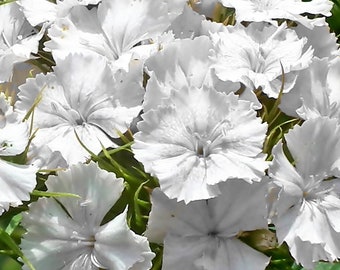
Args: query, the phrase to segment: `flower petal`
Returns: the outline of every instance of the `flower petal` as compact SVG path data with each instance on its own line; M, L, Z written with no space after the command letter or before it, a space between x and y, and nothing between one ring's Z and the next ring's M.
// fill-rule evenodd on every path
M119 215L107 224L103 225L95 235L96 241L94 249L94 255L100 264L111 269L123 270L126 269L133 269L146 270L152 267L151 261L155 255L151 251L147 241L145 237L137 235L129 229L126 222L127 214L127 208L123 213Z
M59 172L58 176L50 176L46 183L49 191L54 192L66 192L79 195L81 198L79 199L64 197L58 199L68 212L74 221L90 228L95 228L100 225L105 215L116 202L121 195L124 188L122 179L116 177L114 173L110 173L104 170L100 169L96 163L83 164L79 163L72 166L66 171Z
M30 193L36 185L36 173L37 169L35 167L28 165L19 165L7 162L0 159L0 188L1 192L0 199L0 204L7 204L20 205L23 200L30 200Z

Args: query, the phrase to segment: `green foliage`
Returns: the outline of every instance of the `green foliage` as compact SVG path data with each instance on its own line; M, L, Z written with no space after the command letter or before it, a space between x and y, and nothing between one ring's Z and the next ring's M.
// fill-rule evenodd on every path
M321 262L316 266L315 270L340 270L340 263L327 263Z
M0 253L5 254L15 259L20 258L31 270L35 269L29 261L24 255L20 249L19 246L20 239L23 233L23 229L19 225L21 218L21 214L17 214L13 216L4 214L5 218L6 219L2 219L2 223L0 227ZM8 265L12 265L15 269L16 267L14 262L5 258L2 262ZM8 267L3 269L9 269Z
M332 12L332 16L328 18L327 17L327 22L328 22L330 27L332 31L336 33L337 38L338 36L338 41L339 43L340 27L340 0L333 0L334 4L333 8L331 12Z
M0 0L0 5L6 4L12 2L17 1L15 0Z
M134 157L130 146L134 143L130 132L121 135L121 139L117 140L118 148L107 149L103 148L102 152L97 155L89 151L92 160L98 163L101 168L114 173L125 180L125 189L121 197L104 218L103 225L122 212L128 206L128 223L132 230L141 235L145 231L148 218L151 209L150 192L159 185L157 179L144 172L143 166ZM0 270L21 270L20 260L26 263L31 269L35 269L21 252L19 246L24 230L20 225L21 217L21 212L27 210L27 203L19 207L12 208L1 216L0 223ZM273 147L279 140L284 138L284 134L295 125L300 124L300 120L289 117L280 111L278 107L278 101L267 97L258 89L257 94L263 107L259 114L263 120L268 123L268 130L263 152L269 155L267 160L271 160L271 151ZM255 241L259 231L255 231L239 235L240 239L251 246L271 257L271 261L266 270L305 270L301 266L296 264L290 254L287 245L268 244L263 246L258 246L258 239ZM31 202L42 196L54 197L65 196L78 197L74 194L46 192L45 182L49 174L37 174L37 188L32 192ZM41 47L35 58L30 62L45 72L49 72L55 64L50 53L44 52ZM235 10L225 8L220 5L215 11L212 20L229 25L235 24ZM332 11L333 16L327 19L331 29L338 37L340 33L340 0L333 0L334 4ZM151 248L156 254L153 264L152 270L161 270L163 247L152 243ZM314 270L340 270L340 263L330 263L320 262ZM15 157L0 157L22 165L26 162L26 152ZM15 1L13 0L0 0L0 5ZM56 171L46 171L43 173L56 174ZM270 231L260 232L268 235ZM33 111L34 105L28 115ZM37 97L37 104L40 96ZM43 41L47 40L45 36Z

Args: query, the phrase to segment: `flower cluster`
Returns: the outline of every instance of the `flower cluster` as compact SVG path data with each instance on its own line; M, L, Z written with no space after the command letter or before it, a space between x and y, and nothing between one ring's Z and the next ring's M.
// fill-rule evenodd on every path
M150 269L227 270L254 270L275 269L274 261L283 269L314 269L319 261L337 262L340 258L340 65L338 44L325 19L331 15L332 2L328 0L303 1L299 0L175 0L18 0L0 3L0 218L11 217L8 226L0 231L6 245L13 248L11 255L26 269L145 270ZM17 242L11 233L24 229Z

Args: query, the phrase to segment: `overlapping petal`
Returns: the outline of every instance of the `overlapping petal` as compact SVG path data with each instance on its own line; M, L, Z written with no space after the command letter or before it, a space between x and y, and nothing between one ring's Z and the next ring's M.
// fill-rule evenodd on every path
M261 22L265 21L277 25L276 19L287 19L298 22L308 27L312 28L316 20L319 24L323 20L314 19L310 19L303 13L317 14L321 14L325 16L330 16L333 3L327 0L315 0L307 2L304 2L300 0L287 0L285 1L275 0L219 0L225 7L233 7L236 11L236 18L238 22L247 21Z
M216 62L215 66L217 76L223 80L229 80L235 82L241 82L247 86L256 89L260 87L269 97L277 98L282 84L282 74L286 75L283 92L286 93L294 86L296 78L295 72L308 67L312 57L312 51L311 47L306 50L304 48L306 41L305 39L299 39L296 33L292 30L286 28L285 22L280 27L270 26L263 23L253 23L246 27L240 25L233 27L226 27L220 32L213 33L211 36L215 50L215 55L212 56Z
M19 5L15 2L0 5L0 82L9 81L12 75L12 70L15 63L20 63L32 58L31 53L37 53L38 49L39 41L42 37L44 32L44 27L39 31L32 27L26 19L24 15L20 10Z
M340 257L339 235L338 234L339 228L337 224L338 219L336 215L340 210L339 189L339 179L327 180L331 177L339 177L338 170L334 170L339 159L340 141L339 143L340 128L336 119L330 119L325 117L308 120L300 127L295 127L286 137L288 148L294 161L295 166L291 165L284 154L281 143L273 148L274 161L268 170L275 184L282 188L278 195L277 214L274 221L279 242L287 242L291 253L295 260L308 269L313 269L317 261L322 260L333 261Z
M169 269L179 268L187 269L264 269L268 263L268 258L243 243L235 237L240 231L257 229L266 227L266 215L265 198L266 186L265 182L249 184L235 180L220 184L221 193L219 197L207 200L191 202L189 204L179 203L166 197L164 193L157 189L152 192L152 208L146 234L151 241L164 242L163 269Z
M168 45L162 50L148 59L146 63L147 68L150 75L147 86L143 106L144 111L155 108L169 98L172 89L180 90L184 87L195 87L199 88L206 87L210 87L219 92L228 94L239 90L241 85L237 82L225 81L220 80L216 75L214 69L214 61L209 57L213 48L211 41L207 36L201 36L193 39L183 39L177 40ZM256 97L250 89L246 89L240 95L240 99L253 102L256 109L260 108L261 106ZM166 61L167 65L163 65Z
M36 184L36 174L37 170L34 166L28 165L19 165L8 162L0 159L0 214L10 206L17 206L22 204L22 201L28 201L30 198L30 192L35 188Z
M104 59L95 55L77 55L69 55L65 60L57 60L57 65L54 72L46 75L39 74L35 79L30 79L22 86L19 94L20 100L17 105L18 111L27 112L34 107L34 115L33 120L34 128L39 128L33 143L38 146L47 145L54 151L60 151L68 163L73 164L85 160L88 155L87 151L83 148L78 140L77 135L81 142L92 151L98 153L104 147L114 146L111 137L119 137L117 131L124 133L141 109L141 104L143 93L138 76L142 75L136 72L127 73L123 71L118 71L114 75ZM91 73L91 80L87 79ZM73 148L68 147L71 142ZM84 66L89 67L84 70Z
M46 0L33 0L35 1L27 0L19 0L18 3L21 6L22 10L30 24L34 26L47 22L52 23L58 18L66 16L74 6L82 5L86 6L91 4L94 5L98 4L101 0L70 0L66 1L60 0L56 0L56 3Z
M215 197L219 194L217 183L233 178L240 178L249 182L260 181L267 166L262 153L262 146L267 126L261 122L252 108L250 102L240 100L233 94L225 95L213 89L203 87L202 89L192 88L183 88L179 91L174 91L170 98L155 110L150 110L142 116L144 120L138 124L139 131L135 136L135 141L133 148L136 158L143 163L146 170L159 178L161 189L171 198L175 198L189 202L193 200L204 199Z
M13 108L10 104L10 102L3 93L0 93L0 152L0 156L14 156L19 154L23 152L28 145L29 133L28 126L26 122L22 122L19 115L13 111Z
M151 260L154 256L149 247L146 238L135 234L126 224L126 211L125 211L101 227L101 222L108 211L116 202L124 189L123 180L116 177L114 173L110 173L100 169L97 164L91 163L86 165L79 163L68 170L48 179L46 184L50 192L67 192L75 194L80 198L62 197L57 201L53 198L43 198L31 204L29 212L24 214L23 223L27 230L21 245L23 251L37 269L97 269L101 268L108 269L133 269L136 264L142 270L151 268Z
M112 62L114 69L122 68L127 69L132 58L134 48L133 47L143 41L157 37L163 33L170 24L168 16L168 5L164 2L157 2L149 0L135 1L104 0L100 2L98 6L91 9L90 10L83 6L77 6L72 9L67 17L57 19L49 31L49 36L52 40L45 44L48 50L52 50L53 55L64 56L69 52L90 51L106 57ZM134 58L141 58L137 52Z

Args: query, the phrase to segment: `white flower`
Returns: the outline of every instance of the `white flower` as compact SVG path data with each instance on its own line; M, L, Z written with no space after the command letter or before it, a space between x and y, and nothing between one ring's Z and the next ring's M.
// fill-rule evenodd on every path
M145 63L150 77L147 83L143 106L143 111L154 109L170 96L172 89L178 89L194 87L201 88L204 86L213 88L220 92L228 94L236 91L240 89L240 84L227 81L221 81L216 75L212 67L213 61L209 58L210 52L213 48L211 41L207 36L203 36L192 39L183 39L177 40L167 45L164 49L150 57ZM261 106L255 95L247 95L247 93L254 93L248 89L240 95L240 98L251 101L257 109Z
M59 151L52 151L47 145L43 145L39 147L33 144L31 144L29 150L27 154L27 159L30 164L36 167L40 170L51 170L59 168L67 168L68 166L67 162Z
M145 40L156 38L164 32L170 23L168 16L167 4L161 1L145 0L128 0L124 1L118 0L103 0L98 6L89 10L83 6L77 6L72 9L67 17L63 18L58 18L48 32L51 41L45 43L47 49L52 51L54 56L64 57L70 52L94 52L106 57L110 60L113 67L127 69L132 56L139 59L139 55L144 53L150 49L148 45L142 46L134 46ZM138 50L142 51L139 54Z
M21 204L23 200L29 200L30 196L29 194L34 188L36 184L36 174L37 168L34 166L13 164L0 159L0 215L11 206L17 206ZM0 156L13 156L21 154L27 146L29 137L28 127L27 123L20 120L17 113L13 112L13 108L3 93L0 93Z
M319 60L321 59L314 58L310 66L299 74L294 88L288 93L282 95L280 109L287 114L304 119L314 118L317 117L331 115L331 109L329 97L329 90L327 84L327 75L329 68L329 61L326 59Z
M135 134L135 142L132 147L136 158L143 163L145 170L158 177L162 191L170 197L189 202L193 200L206 199L217 196L220 192L217 183L233 178L240 178L248 182L259 181L264 174L267 164L262 150L267 124L261 124L261 120L256 117L256 113L252 108L250 102L239 100L233 93L226 95L210 88L204 87L200 89L184 87L178 91L174 91L168 100L154 110L150 110L142 115L143 119L137 126L140 131Z
M23 214L23 224L27 230L21 244L23 252L31 262L37 270L54 269L86 270L105 269L120 270L135 269L142 270L151 268L151 260L154 256L149 247L146 238L135 234L126 224L126 210L107 223L101 226L102 219L120 197L124 187L122 179L116 178L115 174L100 169L97 164L91 163L87 165L78 163L65 172L60 172L58 176L50 176L46 183L49 192L67 192L77 194L80 198L61 197L57 200L53 198L42 198L30 205L29 212ZM25 265L24 269L28 269Z
M9 81L12 75L12 70L15 63L23 62L32 58L31 53L37 53L39 42L44 32L44 26L39 32L29 24L24 15L19 9L19 5L15 2L0 5L0 82Z
M295 117L299 117L305 120L315 118L322 116L326 116L330 118L336 118L340 123L340 97L338 93L338 70L340 62L337 60L330 62L328 58L318 59L320 58L313 58L312 63L309 68L302 71L299 75L296 83L293 89L288 93L283 95L281 99L280 109L287 114Z
M189 8L194 11L195 11L196 14L202 14L209 18L213 18L214 12L219 1L217 0L165 0L168 4L169 14L172 20L179 16L183 15L183 12L186 12L185 9Z
M327 84L329 88L330 91L328 92L330 103L336 103L339 107L340 105L340 94L339 87L340 79L339 81L340 67L340 61L339 56L329 63L329 69L327 75ZM339 108L338 119L340 119L340 110Z
M17 113L13 112L13 108L8 101L3 93L0 93L0 156L14 156L22 153L25 149L28 143L29 137L29 133L28 126L26 122L22 122Z
M31 199L29 193L33 190L36 185L36 173L37 169L33 166L29 165L19 165L11 163L5 161L0 159L0 184L1 188L0 193L0 215L11 206L17 206L22 204L22 201L27 201Z
M165 0L166 4L167 2L168 9L168 13L171 21L172 21L177 17L182 14L183 10L184 7L187 6L187 0Z
M1 91L6 92L6 95L11 97L12 101L12 102L17 100L17 96L18 88L21 84L25 83L27 78L29 77L36 76L36 74L41 73L41 70L36 66L28 62L19 62L21 63L16 63L13 67L11 80L3 83L0 83L0 87Z
M220 185L221 195L213 199L191 202L186 205L169 199L157 188L152 193L152 206L146 234L150 242L164 243L163 270L183 269L189 270L206 269L218 269L233 270L237 269L248 270L264 270L270 259L237 239L239 232L267 228L265 203L266 183L254 183L250 185L242 181L232 180Z
M283 1L279 0L219 0L225 7L233 7L236 11L236 20L239 22L245 21L264 22L269 22L277 26L277 22L273 19L288 19L302 24L308 27L312 28L314 23L317 21L318 23L322 22L322 19L310 19L302 14L306 13L315 14L321 14L325 16L331 16L331 10L333 5L332 1L326 0L316 0L305 2L298 0L287 0Z
M319 26L316 25L312 30L300 24L293 28L299 37L300 38L307 37L307 42L305 46L307 49L310 45L314 49L313 56L321 59L322 58L326 57L331 60L339 56L339 53L337 41L335 34L330 32L330 28L326 22L324 23L326 24Z
M177 39L191 38L191 39L195 37L200 36L201 23L204 19L205 20L204 16L200 15L194 11L189 6L185 5L183 10L181 14L172 22L169 28L175 35Z
M210 34L215 48L216 55L212 57L216 60L215 66L217 76L223 80L229 80L235 82L241 82L247 86L256 89L260 87L270 97L277 98L282 84L281 80L282 74L282 68L285 75L284 92L288 92L294 85L297 76L296 71L307 68L311 60L313 51L310 46L305 52L304 47L306 42L305 38L299 39L297 35L293 30L287 29L285 22L278 28L274 26L263 23L253 23L246 27L241 25L225 27L223 31Z
M33 141L36 146L48 145L52 151L60 151L67 162L72 164L85 160L89 154L80 144L75 134L79 136L80 140L92 151L96 153L102 150L102 146L109 147L114 145L110 137L119 138L117 131L124 133L128 128L134 117L138 115L141 108L141 103L144 93L138 81L141 74L132 72L128 74L122 70L114 74L101 56L93 55L77 55L68 55L65 60L58 60L53 72L46 75L39 74L35 79L28 79L26 83L20 87L19 100L17 104L17 109L25 113L36 103L33 118L33 128L39 129Z
M340 155L340 127L335 119L323 118L322 117L305 121L301 127L297 126L286 135L287 146L295 165L290 164L283 151L281 142L273 148L274 160L268 171L274 183L281 188L276 205L276 215L273 219L276 229L277 236L280 243L286 242L294 259L308 269L314 269L314 263L320 260L331 261L337 260L340 256L340 228L339 224L340 202L339 196L340 192L340 169L339 165Z
M220 12L220 5L217 0L199 0L201 1L193 0L189 1L181 1L186 3L185 5L179 6L175 13L178 13L175 18L172 22L169 28L175 34L176 38L182 39L185 38L192 38L197 37L203 35L201 23L209 21L205 17L211 18L215 16ZM177 2L175 1L169 1L169 5L171 5L170 2ZM208 31L204 34L208 35ZM170 10L170 16L172 15ZM225 25L221 24L223 27Z
M190 4L191 4L193 10L199 13L199 14L203 14L208 18L213 18L215 13L217 9L218 11L219 0L191 0Z
M46 0L18 0L17 3L21 6L22 10L26 17L29 22L34 26L47 22L54 22L58 18L66 16L74 6L83 5L85 6L91 4L98 4L101 0L57 0L56 3Z

